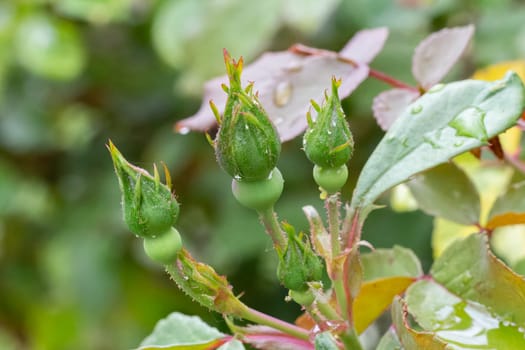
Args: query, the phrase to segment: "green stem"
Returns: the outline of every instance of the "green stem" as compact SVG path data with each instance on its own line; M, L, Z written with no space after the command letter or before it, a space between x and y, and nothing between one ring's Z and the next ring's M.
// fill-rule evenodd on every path
M340 254L341 250L340 233L339 202L339 192L328 197L325 201L325 205L327 210L329 229L329 231L331 238L332 258L334 259Z
M258 324L268 326L300 339L309 341L309 333L307 330L268 315L251 308L247 307L240 316L245 319Z
M319 302L319 300L316 304L317 308L321 314L325 317L330 320L342 320L341 316L340 316L334 308L327 302Z
M344 345L345 345L345 349L350 350L363 350L363 348L360 342L357 334L353 328L348 330L344 333L340 335L340 338Z
M275 247L280 250L284 251L286 247L286 238L282 230L278 221L277 216L272 206L264 210L258 211L260 219L264 226L266 231L272 239Z
M327 211L329 230L331 238L333 271L335 271L335 276L333 276L333 286L336 296L338 304L342 314L346 314L347 307L347 303L343 279L342 270L338 265L336 260L341 251L340 240L339 203L339 194L337 193L332 195L326 199L325 204Z

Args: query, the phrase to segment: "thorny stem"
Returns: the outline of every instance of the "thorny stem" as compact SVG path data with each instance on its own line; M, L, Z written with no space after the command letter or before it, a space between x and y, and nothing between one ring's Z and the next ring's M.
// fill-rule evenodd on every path
M300 339L309 340L309 332L306 330L297 326L281 320L251 308L247 307L243 311L241 317L252 322L262 325L268 326Z
M339 211L340 207L339 196L339 192L326 199L325 204L327 211L329 230L331 238L332 254L332 261L335 265L339 265L336 261L341 252L341 239ZM348 309L353 306L347 304L352 301L347 298L347 294L345 286L344 269L340 268L340 266L334 266L335 274L333 277L333 287L340 310L342 314L346 313ZM346 349L361 350L362 348L354 328L353 327L353 322L350 318L347 322L350 326L344 333L340 335L341 340L344 344ZM357 215L353 217L357 219ZM352 229L355 227L352 224ZM353 236L351 231L350 236Z
M279 224L276 213L274 211L273 206L259 212L260 219L264 226L267 233L269 234L273 241L275 248L280 250L281 252L285 250L286 246L286 238Z
M354 67L358 67L359 63L349 58L339 55L337 52L333 51L315 48L300 44L295 44L289 48L289 51L298 54L310 56L317 56L332 57L337 59L342 62L347 63ZM390 76L385 73L369 68L368 76L375 79L385 82L393 87L405 89L418 92L420 91L417 88L409 85Z
M329 231L331 238L332 259L334 259L339 255L341 250L340 237L340 223L339 212L340 206L339 197L339 193L329 196L325 201L325 205L327 212L328 219Z
M340 247L340 234L339 211L339 193L330 196L325 200L325 204L327 211L329 231L331 237L332 259L332 264L335 264L332 268L335 272L333 278L333 285L336 296L341 312L345 312L347 308L347 304L345 295L345 291L343 282L342 269L336 266L339 264L336 261L341 250Z

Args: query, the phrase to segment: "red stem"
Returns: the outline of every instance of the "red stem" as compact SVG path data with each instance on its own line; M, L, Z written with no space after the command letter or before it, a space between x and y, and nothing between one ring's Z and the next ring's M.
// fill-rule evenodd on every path
M289 48L289 51L297 54L309 56L317 56L332 57L337 59L342 62L347 63L354 67L358 67L359 63L349 58L340 55L334 51L327 50L310 47L302 44L295 44ZM418 89L394 78L382 72L373 69L369 67L369 71L368 76L384 82L392 86L393 87L405 89L418 92L419 93Z
M416 88L398 80L382 72L370 68L369 71L369 77L371 77L384 82L394 87L399 88L405 89L417 92L419 93L419 90Z

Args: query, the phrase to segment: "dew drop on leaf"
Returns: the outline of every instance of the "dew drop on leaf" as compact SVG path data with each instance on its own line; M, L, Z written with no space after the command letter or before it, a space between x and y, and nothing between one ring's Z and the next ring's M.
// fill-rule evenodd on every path
M184 135L188 134L190 132L190 128L186 127L182 127L177 130L179 134Z
M441 91L445 86L445 84L437 84L435 85L426 92L428 93L433 93Z
M290 101L292 93L292 86L290 82L288 81L282 81L277 84L274 91L274 102L278 107L282 107L284 106Z
M420 113L423 109L423 107L421 105L417 104L418 105L414 105L411 109L411 113L413 114L417 114Z
M484 123L485 113L483 110L477 107L468 107L459 113L448 125L455 129L458 136L463 136L468 137L475 138L482 141L487 141L488 139L487 131Z

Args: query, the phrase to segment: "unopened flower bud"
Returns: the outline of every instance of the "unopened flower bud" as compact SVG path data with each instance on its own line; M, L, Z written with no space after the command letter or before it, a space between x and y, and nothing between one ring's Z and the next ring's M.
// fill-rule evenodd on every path
M302 235L297 235L293 227L288 224L283 224L283 228L288 235L288 240L286 248L283 253L279 253L279 261L277 273L280 282L287 288L294 291L306 291L308 288L308 282L318 281L322 280L324 267L322 260L315 253L308 242L303 239Z
M224 57L230 84L229 88L224 87L228 94L227 101L222 118L218 115L217 110L212 103L212 109L220 123L220 127L215 142L215 149L218 162L223 169L235 179L239 181L256 181L266 179L275 167L280 154L281 146L278 134L258 100L257 95L253 93L251 83L244 90L241 86L242 58L236 63L225 50Z
M152 176L146 171L129 163L118 150L110 140L108 147L111 154L122 194L122 203L125 222L132 233L145 238L155 238L171 230L177 219L179 211L179 206L170 188L171 182L169 174L165 168L166 173L167 185L160 183L159 175L155 167L155 176Z
M167 267L167 270L178 285L187 295L204 306L219 313L237 316L241 316L246 307L233 293L232 288L225 277L220 275L210 266L195 260L184 248L179 253L176 263Z
M342 81L332 78L332 92L330 96L326 95L324 104L320 107L312 101L313 106L317 112L317 117L314 123L308 113L308 122L309 126L303 138L303 146L308 159L318 166L325 168L338 168L347 163L350 159L353 153L354 141L344 114L338 94L338 88Z

